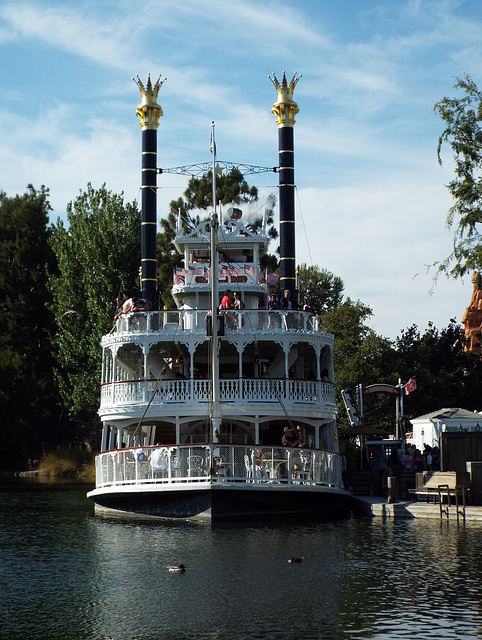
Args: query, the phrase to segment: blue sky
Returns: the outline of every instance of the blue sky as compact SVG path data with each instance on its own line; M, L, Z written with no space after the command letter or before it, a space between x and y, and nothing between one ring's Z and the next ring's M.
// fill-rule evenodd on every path
M159 167L171 167L209 160L210 122L215 120L218 159L264 166L277 165L277 129L271 109L277 95L267 75L302 73L294 94L300 108L295 129L297 201L297 260L329 269L345 281L345 294L369 305L374 313L370 326L391 339L415 322L422 331L430 321L442 329L453 316L460 320L472 294L470 279L454 282L441 279L430 296L432 276L424 267L450 254L452 234L445 228L445 217L451 202L446 186L453 172L449 149L442 168L437 164L436 145L443 125L432 106L445 95L453 96L454 78L468 72L482 88L482 5L479 0L302 0L296 4L285 0L185 0L74 2L3 0L0 6L0 188L10 196L24 192L28 183L50 187L54 218L65 215L66 206L90 181L96 188L105 182L113 192L124 192L127 200L139 199L140 130L135 111L141 96L131 77L167 77L158 97L164 111L158 135ZM169 201L183 193L186 179L165 175L159 178L158 215L165 215ZM276 189L277 175L264 174L248 180L260 186L260 204Z

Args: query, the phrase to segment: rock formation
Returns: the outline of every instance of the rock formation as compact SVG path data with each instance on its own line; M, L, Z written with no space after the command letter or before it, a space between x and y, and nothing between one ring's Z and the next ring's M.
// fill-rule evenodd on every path
M464 326L465 336L465 350L480 353L481 349L482 317L482 276L479 272L474 271L471 277L473 288L471 300L469 305L466 310L461 322Z

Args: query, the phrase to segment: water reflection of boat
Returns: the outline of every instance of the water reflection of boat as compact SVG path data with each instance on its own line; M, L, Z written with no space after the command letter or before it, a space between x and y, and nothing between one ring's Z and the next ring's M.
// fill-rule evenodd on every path
M268 246L266 222L254 230L238 214L218 224L216 206L210 219L186 231L178 219L175 245L184 258L184 267L175 273L172 293L178 308L174 311L150 311L123 315L117 320L115 330L102 338L103 366L100 414L103 423L102 446L96 461L96 488L88 494L95 502L97 513L216 521L271 517L290 518L334 517L347 511L348 495L342 483L342 457L338 454L333 358L334 337L319 330L317 317L298 310L294 256L293 129L297 104L292 100L296 77L288 84L284 75L282 85L274 78L279 98L273 109L278 119L280 155L280 198L281 284L292 293L292 302L282 309L265 311L269 288L259 263ZM149 108L156 109L159 81L153 88L149 80L146 89L139 80L142 96L141 122L146 162L152 162L154 146ZM240 292L246 306L243 310L219 311L218 287ZM145 273L153 260L143 251L142 296L155 306L155 290L149 289L154 278ZM289 425L297 431L301 447L281 446L282 431ZM152 189L143 190L143 223L153 213L148 211ZM143 187L153 177L143 172Z

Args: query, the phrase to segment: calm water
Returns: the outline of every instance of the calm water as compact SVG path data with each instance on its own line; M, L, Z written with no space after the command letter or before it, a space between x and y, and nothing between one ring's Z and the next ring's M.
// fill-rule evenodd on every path
M457 527L456 522L352 520L328 524L284 528L267 526L213 528L187 524L171 525L111 522L94 518L92 506L85 497L85 486L32 486L0 489L0 638L7 640L204 640L263 639L290 640L368 638L385 639L482 638L482 528L471 525ZM186 574L169 574L166 565L183 562L187 567ZM287 561L291 555L304 556L304 563L290 566Z

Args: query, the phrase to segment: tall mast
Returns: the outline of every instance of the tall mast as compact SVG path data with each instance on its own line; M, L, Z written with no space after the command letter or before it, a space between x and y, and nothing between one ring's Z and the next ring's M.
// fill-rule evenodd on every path
M140 119L140 124L142 131L142 169L141 192L141 211L142 215L141 228L141 294L151 309L157 309L158 302L157 289L157 130L159 126L159 120L163 113L161 106L156 103L159 90L165 80L161 80L161 75L153 86L149 74L146 87L137 76L134 80L138 86L141 93L141 103L137 108L136 114Z
M294 133L295 117L299 110L297 103L293 99L294 88L301 77L295 73L289 85L284 71L281 85L274 74L269 77L276 88L278 99L271 110L275 115L278 128L279 178L280 243L280 288L291 290L294 301L296 294L296 268L295 245L295 188L294 165Z
M216 149L214 131L214 122L212 122L211 129L211 138L210 147L212 155L212 188L213 210L210 223L210 243L211 265L211 308L212 330L212 347L211 360L212 382L212 443L219 442L220 438L221 416L219 397L219 370L218 353L219 349L218 332L218 249L217 237L219 224L217 210L216 185Z

